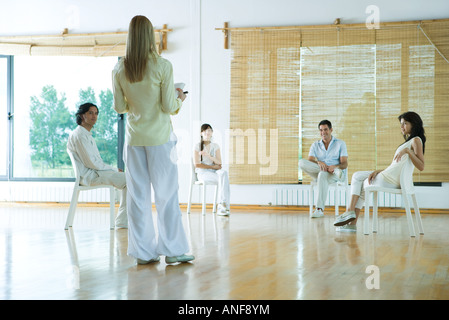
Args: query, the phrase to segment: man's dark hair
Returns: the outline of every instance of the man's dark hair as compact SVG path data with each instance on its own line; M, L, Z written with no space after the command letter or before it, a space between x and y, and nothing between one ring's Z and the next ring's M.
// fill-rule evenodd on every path
M79 106L78 110L76 113L76 121L78 125L81 125L82 121L82 117L80 116L82 115L89 111L90 108L93 107L97 108L97 112L98 111L98 107L95 104L88 102Z
M327 125L329 129L332 129L332 125L330 121L328 120L322 120L318 125L318 130L320 126L323 125Z

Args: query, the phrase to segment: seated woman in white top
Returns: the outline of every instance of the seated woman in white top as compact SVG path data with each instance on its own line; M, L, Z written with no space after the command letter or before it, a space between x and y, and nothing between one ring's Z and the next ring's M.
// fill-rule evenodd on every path
M369 185L373 185L391 188L400 188L400 177L401 169L409 157L413 164L420 171L424 171L424 154L426 138L422 120L417 113L410 111L402 114L398 117L400 124L402 135L406 141L398 147L396 151L392 162L389 167L383 170L369 171L361 171L353 173L351 184L351 200L349 208L346 212L336 218L334 225L340 227L336 231L347 232L355 232L357 219L361 209L364 205L364 188Z
M221 153L219 145L211 141L213 130L209 124L203 124L201 127L201 142L195 145L194 150L194 159L195 171L199 180L218 182L218 196L219 200L218 211L218 215L229 215L230 211L230 205L229 201L230 195L230 191L229 180L227 171L223 170L222 167Z

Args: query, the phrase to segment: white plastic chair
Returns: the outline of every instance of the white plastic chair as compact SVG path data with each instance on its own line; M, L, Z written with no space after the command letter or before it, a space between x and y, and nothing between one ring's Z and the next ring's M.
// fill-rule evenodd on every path
M101 188L108 188L110 192L110 229L114 229L115 225L114 219L115 213L115 191L113 186L109 185L84 186L80 185L80 176L76 162L74 157L71 151L67 148L67 153L69 154L76 179L74 185L73 193L65 226L65 230L72 226L77 205L80 191L84 191L89 190Z
M197 175L195 171L195 166L192 159L191 164L191 175L189 191L189 198L188 202L187 213L190 214L192 191L194 185L198 185L198 186L202 187L202 215L205 215L206 209L206 192L207 186L215 186L215 191L212 212L216 213L217 204L218 188L218 183L216 182L212 182L208 181L198 180Z
M409 158L402 168L400 179L400 188L389 188L374 186L369 186L365 188L365 204L364 227L364 234L369 234L369 210L370 206L369 204L370 194L373 193L373 232L377 232L378 228L378 192L383 192L397 194L401 194L405 209L409 228L410 237L415 237L415 230L411 213L408 196L411 196L413 203L414 210L419 231L420 234L424 234L424 232L421 217L415 194L415 189L413 183L413 172L415 167Z
M329 185L331 187L335 187L335 216L338 216L339 214L340 195L343 190L345 192L346 200L346 208L348 208L349 203L348 180L348 173L346 168L344 173L345 175L345 180L343 181L338 181ZM314 189L317 185L317 180L315 179L310 183L309 198L309 214L312 214L313 210L313 195Z

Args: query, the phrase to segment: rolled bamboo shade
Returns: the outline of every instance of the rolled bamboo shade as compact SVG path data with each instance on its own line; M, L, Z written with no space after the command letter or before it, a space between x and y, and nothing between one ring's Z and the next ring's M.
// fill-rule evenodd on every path
M127 32L113 32L111 33L66 34L54 35L24 36L16 36L0 37L0 54L9 55L53 56L91 56L95 57L110 56L125 56ZM155 30L156 42L159 52L162 51L162 39L160 30Z
M415 182L449 182L449 172L445 169L449 164L449 132L446 128L449 120L448 104L449 98L449 19L420 22L385 23L378 29L368 29L363 25L300 27L266 30L230 30L233 55L231 63L231 128L247 128L255 132L259 129L273 129L288 128L288 134L279 135L279 167L283 167L282 174L271 177L261 177L256 165L247 163L230 166L231 183L297 183L299 158L307 159L311 144L319 138L318 123L325 118L333 123L333 135L347 143L349 157L349 178L355 171L384 169L391 163L396 148L404 142L397 117L405 111L415 111L422 117L426 132L425 169L422 173L415 169ZM277 59L273 59L273 52L283 51L291 58L283 57L283 69L288 70L284 77L274 77L280 67ZM299 100L277 94L283 91L295 92L294 96L301 95ZM308 176L304 174L304 181L311 181Z

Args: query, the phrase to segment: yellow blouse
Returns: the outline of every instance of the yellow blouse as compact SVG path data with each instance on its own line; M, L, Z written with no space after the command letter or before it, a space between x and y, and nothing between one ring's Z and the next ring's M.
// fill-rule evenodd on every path
M155 59L149 58L146 71L143 80L135 83L131 83L126 79L124 67L124 59L120 59L112 72L113 84L114 106L115 111L121 114L128 113L127 117L126 134L127 143L132 146L152 146L161 145L169 141L170 134L172 130L170 115L178 113L182 105L181 99L177 98L177 94L174 87L172 64L167 60L159 56Z

